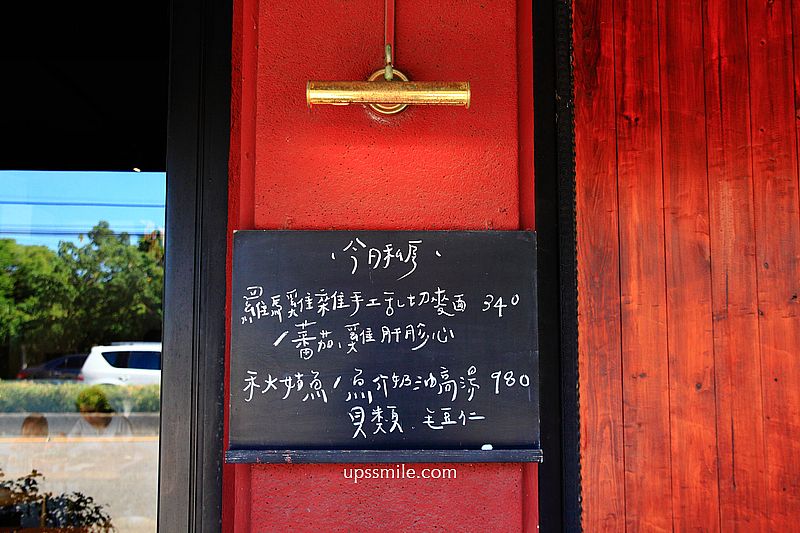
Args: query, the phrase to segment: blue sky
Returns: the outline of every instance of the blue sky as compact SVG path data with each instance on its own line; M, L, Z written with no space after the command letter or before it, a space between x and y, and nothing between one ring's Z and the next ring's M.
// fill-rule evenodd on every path
M117 232L142 233L164 228L165 212L165 173L153 172L100 172L0 171L0 238L11 238L22 244L40 244L56 249L60 240L78 241L78 233L85 233L101 220L108 221L112 229Z

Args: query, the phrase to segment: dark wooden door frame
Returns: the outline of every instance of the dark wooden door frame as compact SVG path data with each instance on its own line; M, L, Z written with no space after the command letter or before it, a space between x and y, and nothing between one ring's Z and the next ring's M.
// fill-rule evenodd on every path
M158 518L160 532L221 530L223 433L227 223L230 114L232 0L171 0L170 84L167 155L167 225L161 427ZM533 3L534 53L534 160L536 180L536 222L539 245L540 297L540 360L543 463L539 470L539 507L541 532L580 530L580 469L579 456L574 141L572 119L571 2L563 0Z
M538 239L541 396L540 400L542 447L545 459L539 469L539 511L541 532L581 530L579 433L577 286L577 260L572 65L572 0L533 2L534 54L534 148L536 226Z
M172 0L171 5L170 78L168 111L166 249L162 379L158 527L162 532L217 531L221 530L224 385L227 220L230 111L232 0Z

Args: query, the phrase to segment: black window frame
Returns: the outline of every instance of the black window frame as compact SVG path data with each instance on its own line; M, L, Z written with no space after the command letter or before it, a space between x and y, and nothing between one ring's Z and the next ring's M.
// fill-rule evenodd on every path
M539 466L539 531L581 531L581 499L578 364L577 265L576 210L572 56L572 0L552 0L548 2L533 2L534 66L534 154L536 225L538 240L539 289L540 399L542 445L545 461Z
M222 471L223 445L225 322L228 177L232 24L233 0L172 0L170 7L170 40L167 161L166 244L162 357L158 525L159 531L220 531L222 526Z

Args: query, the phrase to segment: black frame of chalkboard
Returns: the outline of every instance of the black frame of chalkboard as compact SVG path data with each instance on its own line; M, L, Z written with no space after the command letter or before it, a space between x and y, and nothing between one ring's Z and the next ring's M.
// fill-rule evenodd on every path
M217 530L221 529L225 322L225 255L227 231L227 172L230 126L230 72L232 0L203 1L172 0L167 204L167 267L165 294L164 360L162 398L161 458L159 480L159 529L165 531ZM541 411L542 447L547 460L539 466L539 518L541 531L580 531L580 485L577 352L577 308L576 269L571 49L572 41L571 1L533 2L534 66L534 128L536 188L536 223L538 232L540 279L549 283L539 283Z
M483 463L528 462L541 462L543 458L541 450L531 449L466 450L444 449L392 450L349 450L345 449L329 450L322 449L296 450L277 450L262 449L258 450L228 450L225 455L226 463L285 463L290 464L313 463L341 463L345 464L360 463L450 463L479 462Z
M229 448L224 452L226 463L431 463L542 462L544 458L539 437L539 404L534 401L535 408L502 431L497 430L489 438L494 445L492 449L446 447L447 439L435 432L424 437L426 444L408 448L353 449L348 447L350 440L338 441L332 446L330 433L320 445L316 433L309 433L301 448L281 448L264 443L287 438L296 441L295 433L316 424L335 423L324 417L303 425L275 425L268 431L276 413L253 424L251 418L264 410L249 411L249 416L242 415L245 405L234 401L238 381L230 378ZM494 252L508 254L519 259L520 270L502 270L506 275L521 276L532 284L533 294L537 293L533 278L537 274L536 261L525 253L536 254L536 232L514 231L287 231L244 230L233 233L232 291L243 290L243 277L251 281L262 275L270 254L257 253L267 250L284 259L270 265L270 269L291 270L291 275L277 274L270 278L274 290L284 279L314 279L320 270L315 266L304 270L305 262L292 262L289 256L307 257L335 240L360 236L367 243L371 239L418 238L438 248L450 245L448 256L456 252L453 247L468 251L480 247L481 255L460 255L458 261L469 260L460 273L447 272L448 279L468 280L466 284L479 283L487 269L498 269L494 259L481 261L481 257L492 257ZM256 369L265 356L260 341L256 353L251 343L253 339L280 332L269 332L270 326L258 321L244 326L233 321L231 325L230 373L245 367ZM529 370L526 362L530 356L538 363L538 331L527 331L518 322L515 336L532 334L525 347L533 352L519 355L522 369ZM506 350L509 346L495 339L487 346L469 347L482 355L481 363L487 363ZM505 413L514 416L514 410L527 408L520 404L506 404ZM365 372L375 369L367 359L356 359ZM477 399L472 407L482 411L493 409ZM537 374L531 389L538 399L540 386ZM369 276L373 288L382 288L380 277ZM538 297L536 304L527 308L534 320L537 315ZM363 288L348 277L344 287L357 288ZM231 297L231 310L238 307L241 296ZM507 447L503 443L510 439L525 443ZM455 352L468 355L465 345ZM325 363L319 362L315 369L324 371ZM523 279L515 278L513 283L523 283ZM248 428L257 428L254 435Z

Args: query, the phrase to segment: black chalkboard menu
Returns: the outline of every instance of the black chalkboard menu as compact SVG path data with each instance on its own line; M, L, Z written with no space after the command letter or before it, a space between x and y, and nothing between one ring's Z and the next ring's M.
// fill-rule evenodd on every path
M541 461L539 426L535 233L505 231L237 231L234 236L231 305L230 416L228 462L377 462L414 461L448 462Z

